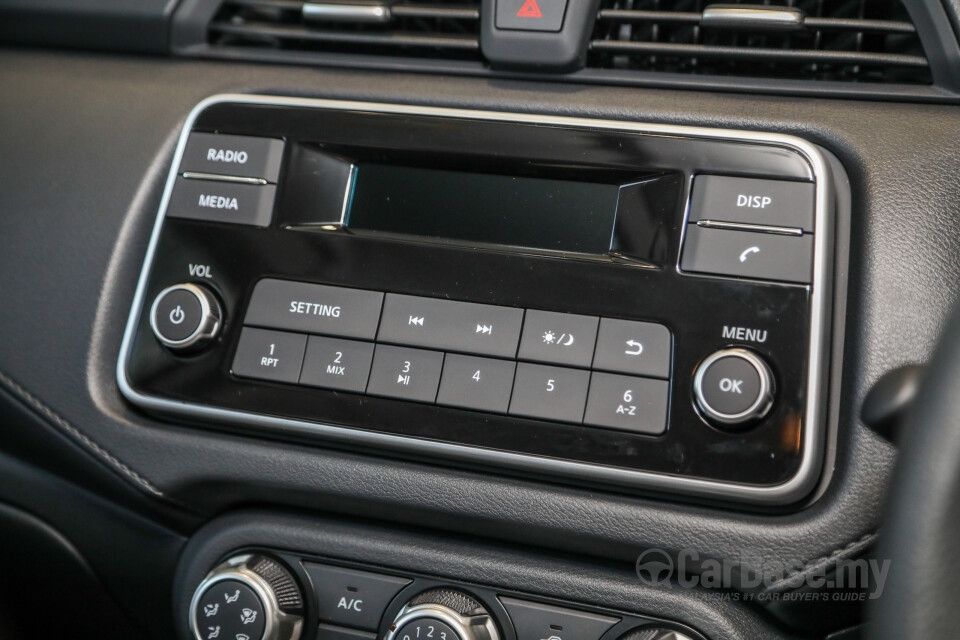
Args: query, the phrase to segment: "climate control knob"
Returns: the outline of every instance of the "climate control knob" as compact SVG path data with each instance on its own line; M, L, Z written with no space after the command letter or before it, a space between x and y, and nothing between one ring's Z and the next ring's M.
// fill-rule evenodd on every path
M775 389L774 375L762 357L751 351L741 348L731 348L718 351L705 359L697 369L694 380L694 397L697 407L706 419L717 426L731 428L743 427L758 421L768 414L773 405Z
M222 314L220 305L215 295L206 286L190 283L173 285L165 289L158 294L153 303L150 314L150 325L157 340L171 350L185 352L197 349L216 338L221 328Z
M260 554L235 556L212 570L195 591L190 607L190 627L196 640L298 640L302 633L304 604L301 590L292 576L279 562Z
M475 599L461 592L447 589L435 589L421 594L409 602L397 615L389 630L385 640L418 640L428 638L435 640L499 640L500 636L489 612Z

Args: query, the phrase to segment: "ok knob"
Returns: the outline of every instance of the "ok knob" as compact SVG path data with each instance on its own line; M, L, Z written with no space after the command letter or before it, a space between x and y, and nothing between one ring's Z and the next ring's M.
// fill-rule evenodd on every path
M253 554L233 557L212 570L198 587L190 604L190 626L195 640L298 640L302 633L304 604L301 591L291 574L275 560L262 555Z
M478 601L467 595L457 591L445 589L436 589L420 594L401 609L391 626L385 640L419 640L427 638L434 640L499 640L500 636L491 615Z

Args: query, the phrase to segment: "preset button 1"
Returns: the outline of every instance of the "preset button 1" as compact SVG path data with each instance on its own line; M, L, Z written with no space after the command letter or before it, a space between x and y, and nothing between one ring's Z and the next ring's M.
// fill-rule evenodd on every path
M298 383L307 340L307 336L295 334L264 330L246 327L242 331L236 354L233 362L232 371L236 376L290 383Z

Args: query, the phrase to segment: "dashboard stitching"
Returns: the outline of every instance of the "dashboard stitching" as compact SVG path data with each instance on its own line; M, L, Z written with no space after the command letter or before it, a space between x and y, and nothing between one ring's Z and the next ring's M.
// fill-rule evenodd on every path
M861 550L875 541L879 535L879 531L875 530L836 549L828 555L808 561L801 567L787 574L782 578L769 586L765 591L769 592L796 588L789 584L797 577L809 571L827 566L844 556L851 555Z
M163 497L163 492L103 448L68 422L18 383L0 371L0 382L57 426L64 430L82 443L112 466L134 481L141 487L156 496Z

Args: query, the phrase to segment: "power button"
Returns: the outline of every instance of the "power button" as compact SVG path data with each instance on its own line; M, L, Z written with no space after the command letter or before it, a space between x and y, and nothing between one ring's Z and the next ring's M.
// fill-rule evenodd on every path
M775 386L773 374L763 358L749 350L738 348L717 351L703 361L698 368L694 380L694 397L698 408L706 419L719 426L734 428L748 425L765 417L773 405Z
M198 348L216 337L221 325L221 309L216 297L205 286L187 283L176 285L163 290L156 298L151 309L150 321L151 327L157 339L165 346L173 350L186 351Z

